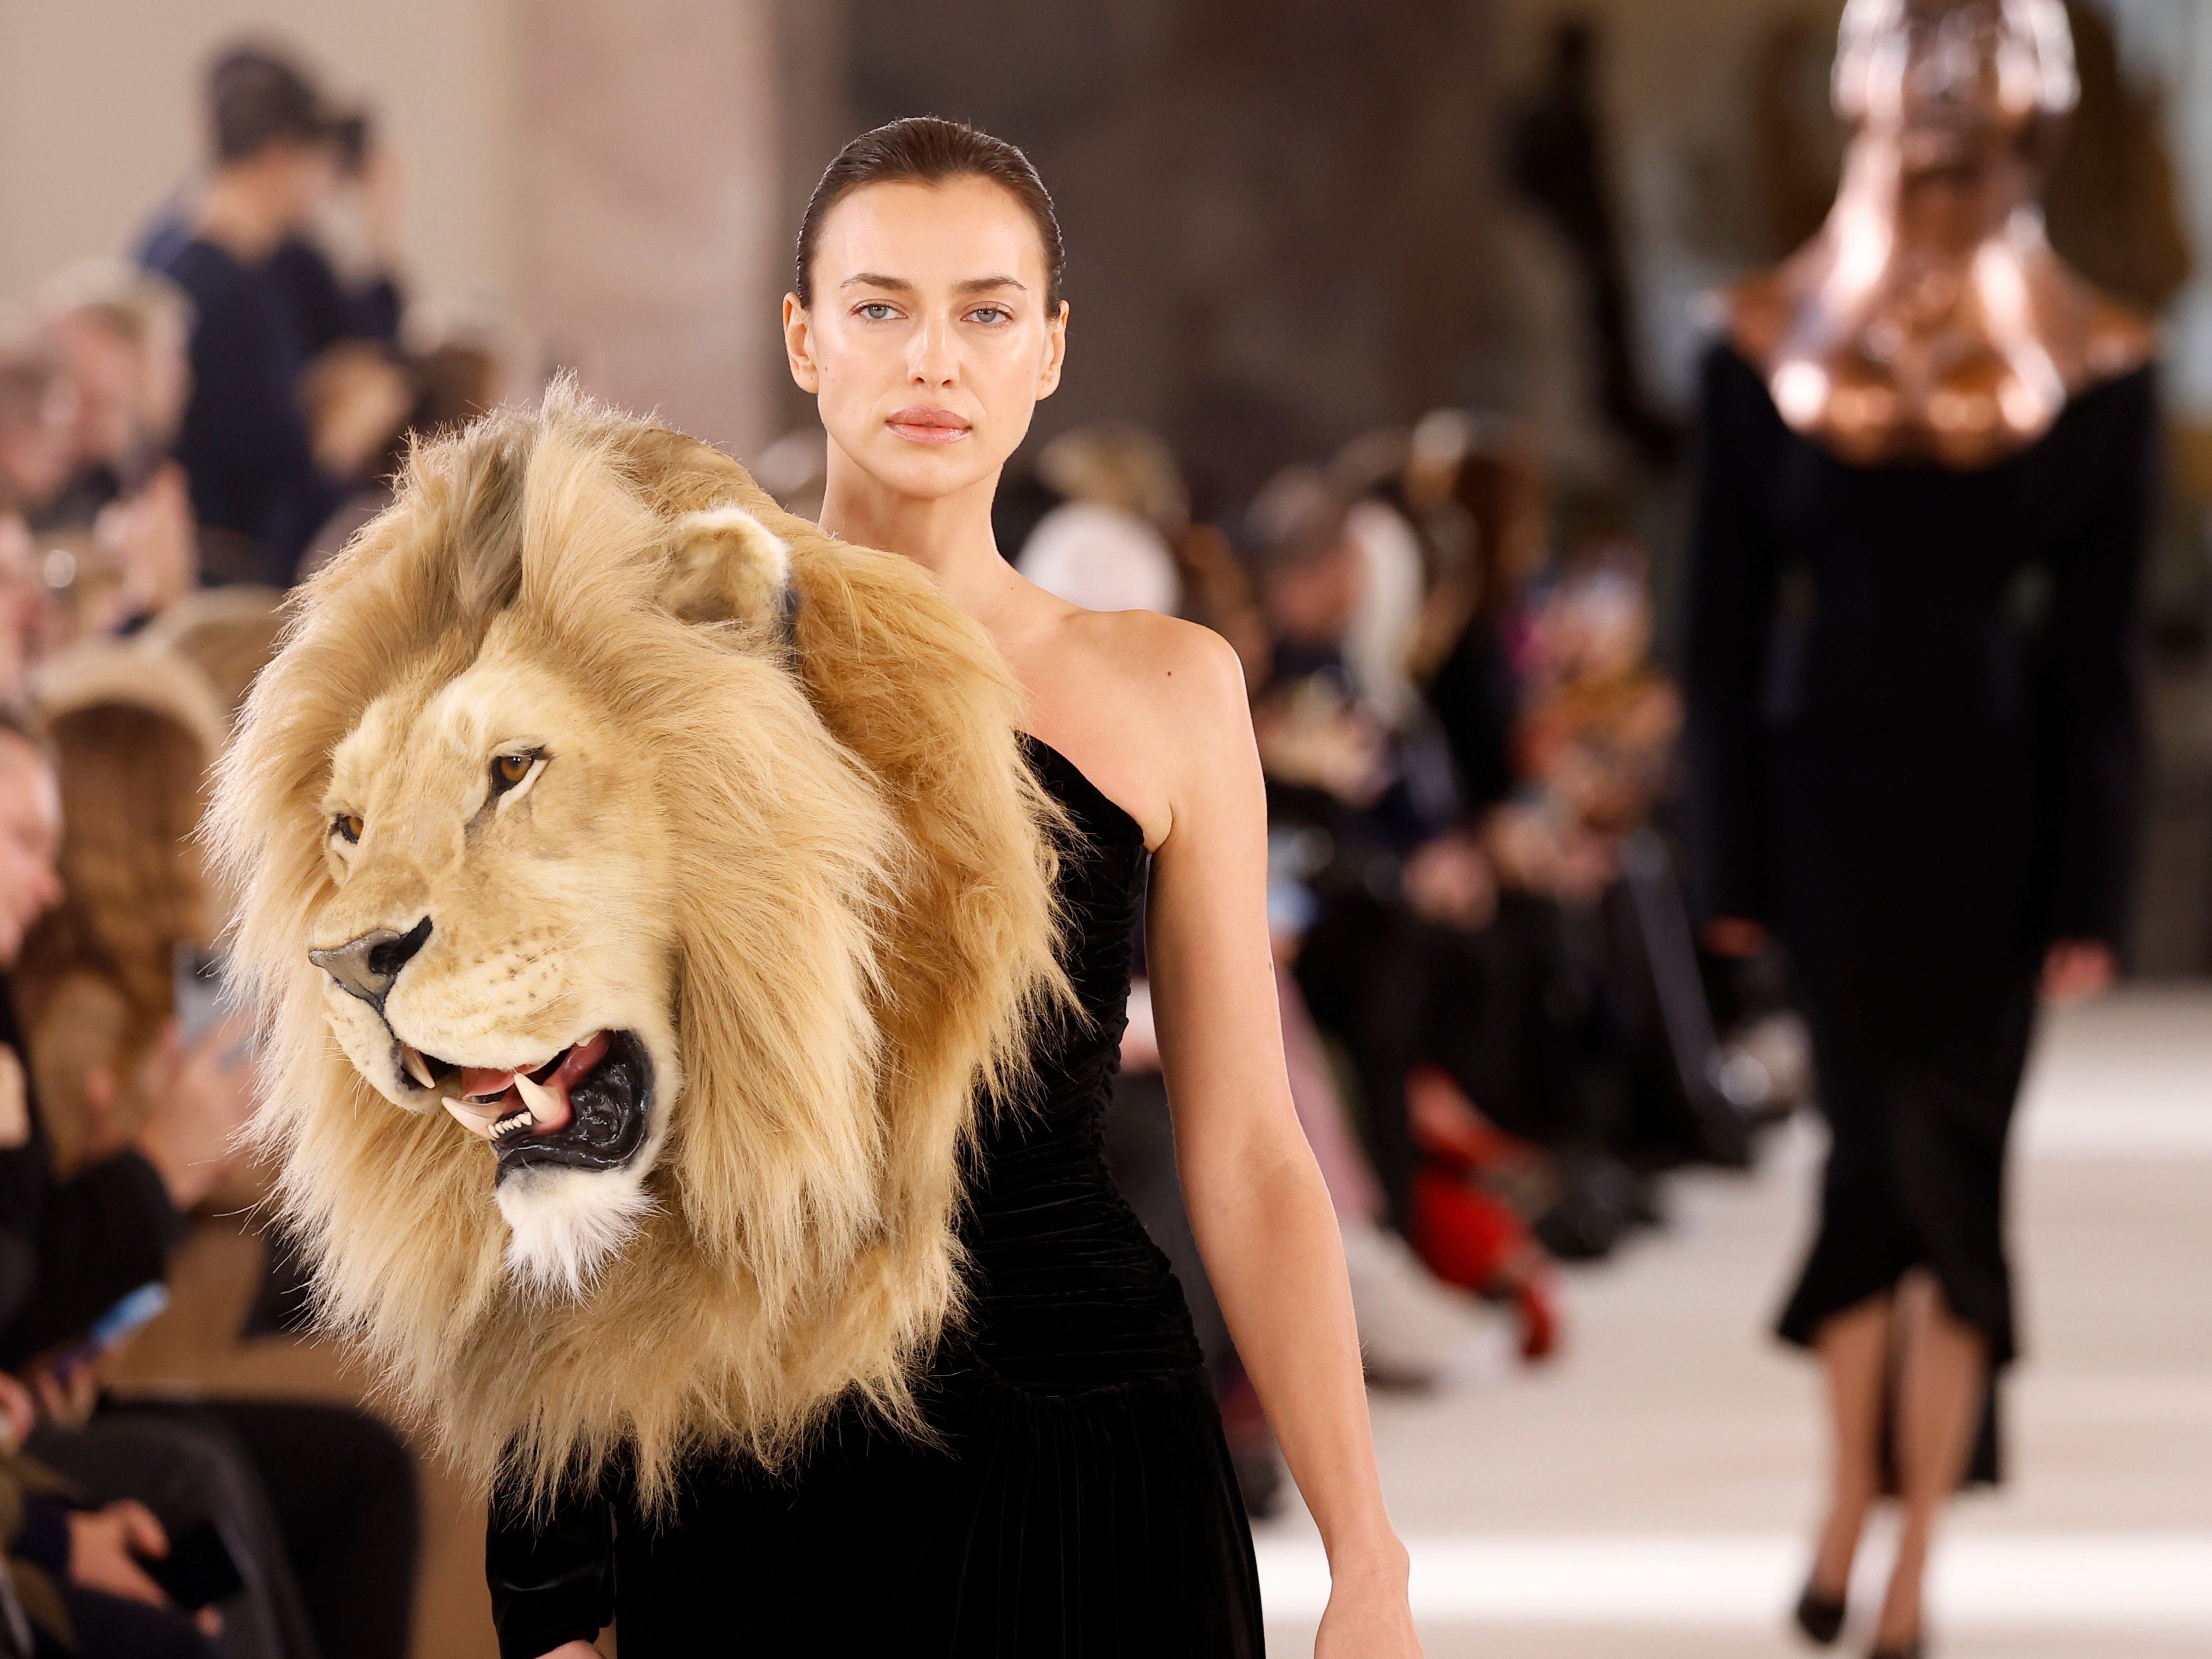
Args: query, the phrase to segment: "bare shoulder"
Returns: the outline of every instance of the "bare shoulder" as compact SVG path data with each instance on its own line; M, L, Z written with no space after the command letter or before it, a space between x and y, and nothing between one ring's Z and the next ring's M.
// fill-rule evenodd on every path
M1016 665L1031 693L1036 733L1070 759L1144 828L1149 845L1160 847L1196 793L1256 764L1241 665L1229 642L1210 630L1181 620L1144 611L1097 612L1073 610Z
M1242 665L1227 641L1212 630L1186 621L1147 611L1080 612L1069 629L1078 645L1083 678L1116 697L1132 714L1176 724L1193 723L1210 727L1224 720L1233 727L1249 729Z

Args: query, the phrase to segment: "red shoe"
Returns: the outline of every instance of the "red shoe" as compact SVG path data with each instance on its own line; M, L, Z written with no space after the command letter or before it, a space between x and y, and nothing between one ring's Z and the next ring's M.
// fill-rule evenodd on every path
M1561 1334L1559 1316L1547 1282L1533 1279L1522 1284L1516 1298L1517 1310L1522 1322L1521 1354L1525 1363L1536 1364L1551 1358L1557 1351Z
M1528 1237L1518 1217L1498 1200L1454 1174L1431 1165L1417 1170L1413 1179L1413 1227L1411 1243L1427 1266L1443 1281L1482 1293L1494 1293L1528 1248Z

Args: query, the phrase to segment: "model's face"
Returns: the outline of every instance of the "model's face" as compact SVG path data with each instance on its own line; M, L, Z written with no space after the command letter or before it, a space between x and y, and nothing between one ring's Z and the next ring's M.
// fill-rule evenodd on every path
M824 218L812 266L812 305L786 296L784 318L791 369L797 384L815 395L833 453L901 496L935 500L994 478L1027 432L1036 401L1056 389L1064 353L1066 307L1047 313L1047 273L1042 238L1024 209L1001 185L972 176L937 185L877 183L850 191Z

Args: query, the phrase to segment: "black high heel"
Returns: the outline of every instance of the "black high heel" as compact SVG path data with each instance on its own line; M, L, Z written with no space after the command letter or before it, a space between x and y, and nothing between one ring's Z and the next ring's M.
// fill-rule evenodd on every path
M1847 1602L1844 1597L1829 1598L1808 1582L1795 1609L1795 1623L1806 1638L1816 1645L1832 1645L1839 1638L1847 1614ZM1876 1655L1875 1659L1899 1659L1899 1656Z

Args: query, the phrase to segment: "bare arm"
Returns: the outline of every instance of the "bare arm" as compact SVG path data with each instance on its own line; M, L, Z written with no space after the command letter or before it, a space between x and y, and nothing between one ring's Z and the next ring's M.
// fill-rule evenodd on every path
M1227 645L1209 635L1182 653L1164 717L1152 721L1171 822L1155 854L1146 948L1160 1050L1174 1116L1179 1168L1194 1234L1242 1357L1328 1550L1334 1586L1317 1654L1401 1658L1419 1652L1407 1605L1407 1556L1386 1515L1374 1457L1359 1352L1338 1228L1321 1174L1296 1117L1285 1073L1265 904L1267 846L1264 789L1237 661Z

